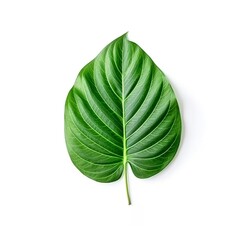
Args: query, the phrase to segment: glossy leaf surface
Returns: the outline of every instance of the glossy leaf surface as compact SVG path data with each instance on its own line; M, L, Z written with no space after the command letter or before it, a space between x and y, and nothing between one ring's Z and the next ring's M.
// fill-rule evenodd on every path
M65 107L65 138L69 154L73 163L83 174L92 179L101 182L110 182L118 180L124 172L128 194L127 177L127 164L129 164L135 176L139 178L148 178L158 173L168 165L176 153L179 145L181 134L181 119L178 104L173 90L163 72L157 67L149 56L136 44L128 40L126 34L107 45L96 58L86 65L80 72L73 87L68 94Z

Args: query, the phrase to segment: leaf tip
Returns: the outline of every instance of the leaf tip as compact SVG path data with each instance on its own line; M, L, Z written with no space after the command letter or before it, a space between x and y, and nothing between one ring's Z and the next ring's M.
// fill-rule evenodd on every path
M121 37L125 39L127 39L128 31L121 36Z

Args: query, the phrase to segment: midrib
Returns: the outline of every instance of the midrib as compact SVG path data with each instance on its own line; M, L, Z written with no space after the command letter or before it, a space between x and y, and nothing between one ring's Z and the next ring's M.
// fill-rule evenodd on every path
M126 190L128 200L128 204L131 205L131 201L129 193L128 183L127 166L127 161L128 163L127 156L127 151L126 128L125 109L125 85L124 72L125 70L123 66L124 66L124 60L125 54L124 56L125 47L124 47L126 40L126 34L123 38L122 49L122 61L121 72L122 90L122 115L123 133L123 159L124 171L124 175Z

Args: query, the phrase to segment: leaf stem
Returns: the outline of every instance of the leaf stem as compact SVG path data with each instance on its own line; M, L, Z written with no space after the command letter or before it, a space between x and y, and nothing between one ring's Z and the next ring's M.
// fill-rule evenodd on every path
M131 200L129 192L128 181L127 166L127 161L124 165L124 170L125 184L127 196L128 201L128 205L131 205Z

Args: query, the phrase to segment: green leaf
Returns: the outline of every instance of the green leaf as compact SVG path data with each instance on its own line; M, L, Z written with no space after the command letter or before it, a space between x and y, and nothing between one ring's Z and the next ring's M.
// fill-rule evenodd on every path
M148 178L160 172L171 162L178 149L181 135L181 118L178 104L174 93L164 73L159 69L148 55L136 44L128 40L126 34L112 42L103 49L100 54L81 70L74 85L68 94L65 106L65 137L68 151L74 165L86 176L99 182L112 182L117 180L124 174L129 205L131 203L128 189L127 166L129 164L135 176L139 178Z

